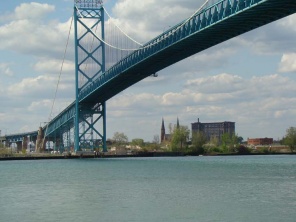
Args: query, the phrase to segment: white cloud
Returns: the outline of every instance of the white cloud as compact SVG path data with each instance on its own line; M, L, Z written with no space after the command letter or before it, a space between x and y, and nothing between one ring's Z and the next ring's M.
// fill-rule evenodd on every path
M224 73L222 74L205 78L201 78L192 80L188 80L185 86L191 88L191 89L195 89L200 92L217 93L229 92L232 91L232 92L236 91L241 90L244 84L244 80L241 77Z
M289 16L286 18L282 20L279 20L278 25L279 26L283 27L285 30L290 32L291 31L296 32L295 21L296 23L296 14L292 14L294 15Z
M59 23L55 21L46 22L40 18L31 20L27 19L14 20L0 27L0 50L9 50L24 54L30 55L38 57L42 57L49 58L47 57L62 58L64 52L68 33L70 26L70 19L65 23ZM45 11L37 7L34 17L41 14Z
M154 132L158 132L159 128L157 118L164 117L167 124L174 121L178 115L182 123L190 127L190 123L195 122L198 116L203 122L224 121L235 121L238 133L245 137L261 137L268 136L277 138L282 136L296 113L296 99L294 96L296 92L295 86L296 82L289 78L277 74L260 77L255 76L249 79L223 73L215 76L210 76L206 78L199 78L186 81L191 85L180 91L163 93L162 95L145 93L141 94L122 94L111 99L108 103L108 117L111 122L118 120L123 124L116 127L117 131L122 131L127 130L127 133L133 133L128 127L136 127L131 123L143 118L150 121L154 128ZM267 128L266 130L254 130L253 127L260 129L260 127Z
M5 63L0 63L0 77L1 75L4 76L2 75L9 76L13 76L14 73L13 72L11 69L9 64Z
M249 48L254 52L261 55L268 55L288 52L290 53L295 51L296 49L294 42L296 31L295 27L296 15L290 15L290 16L274 22L265 26L247 33L239 37L241 44Z
M42 75L44 76L40 76L33 78L25 78L18 82L11 85L7 88L8 93L11 97L26 98L30 97L31 99L34 98L48 98L53 99L55 90L58 82L58 75L52 76L46 75ZM69 98L69 94L73 94L74 90L72 91L73 84L69 84L66 80L66 82L61 81L59 85L59 89L60 91L59 95L61 98L65 98L65 97Z
M24 97L29 96L36 96L40 93L38 92L47 91L52 88L53 88L54 84L54 80L52 77L44 76L39 76L35 78L26 78L21 81L21 82L11 85L8 89L9 93L14 96L20 96Z
M195 1L187 0L182 1L172 0L164 0L160 1L152 0L143 0L136 3L132 0L127 0L123 1L118 1L115 5L113 9L114 17L121 19L116 20L116 24L120 26L123 30L127 30L127 32L136 38L140 41L145 42L151 39L170 27L175 25L179 23L183 20L191 16L195 11L203 2L202 0Z
M55 6L47 4L43 4L35 2L30 2L32 3L23 3L15 9L15 13L14 17L20 20L25 19L40 19L40 18L45 16L46 14L54 11L55 10Z
M39 72L48 73L56 73L56 74L60 73L61 68L62 66L62 62L61 60L51 59L41 59L41 60L37 62L34 66L34 69ZM68 61L66 60L63 65L63 72L68 72L73 74L74 77L75 69L75 65L72 61Z
M281 59L281 61L279 67L279 72L295 72L296 70L296 53L287 53L289 54L284 54Z

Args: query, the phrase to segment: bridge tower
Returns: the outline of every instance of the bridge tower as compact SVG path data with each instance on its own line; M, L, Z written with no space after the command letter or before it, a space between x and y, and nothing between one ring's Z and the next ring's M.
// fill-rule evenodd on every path
M104 41L105 37L104 26L104 17L103 0L74 0L74 15L75 37L75 59L76 95L74 131L75 137L75 142L74 146L75 152L87 149L92 149L102 148L104 153L107 151L106 144L106 101L93 101L90 103L84 103L79 100L79 95L82 89L88 86L99 76L105 72L105 48Z

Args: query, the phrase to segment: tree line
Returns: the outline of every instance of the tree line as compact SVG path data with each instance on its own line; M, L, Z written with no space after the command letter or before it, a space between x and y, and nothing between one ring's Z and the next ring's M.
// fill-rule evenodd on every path
M220 139L216 137L209 138L201 131L192 133L192 138L190 138L190 131L188 127L180 125L172 128L170 136L170 139L161 143L158 135L154 135L152 143L147 143L142 139L138 138L134 139L130 142L128 142L128 137L123 133L115 132L112 141L114 145L118 146L129 145L141 147L145 151L151 151L160 150L178 152L182 152L190 154L204 154L227 153L233 153L246 154L251 152L251 150L243 144L243 138L235 134L224 133ZM295 152L296 148L296 127L291 127L286 130L286 134L281 141L281 144L289 147L291 152Z

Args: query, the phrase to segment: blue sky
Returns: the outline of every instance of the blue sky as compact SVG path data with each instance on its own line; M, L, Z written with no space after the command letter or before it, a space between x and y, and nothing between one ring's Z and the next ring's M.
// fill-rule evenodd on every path
M107 137L112 139L114 132L124 132L130 140L134 138L141 138L151 142L153 137L160 134L161 121L163 117L167 128L169 123L174 124L178 116L181 124L190 127L199 117L201 122L228 121L236 121L236 133L244 138L265 137L281 138L288 127L295 126L296 104L295 90L296 92L296 46L295 42L296 30L296 16L293 15L235 38L197 54L159 72L159 78L148 78L124 91L107 102ZM73 1L60 0L26 1L16 0L3 2L0 11L0 129L5 134L37 130L40 124L47 121L49 114L65 46L73 9ZM157 1L153 0L107 0L104 5L120 27L136 40L144 43L180 21L189 17L201 5L203 1L189 0L180 1L172 0ZM74 99L73 35L71 41L54 112L55 116Z

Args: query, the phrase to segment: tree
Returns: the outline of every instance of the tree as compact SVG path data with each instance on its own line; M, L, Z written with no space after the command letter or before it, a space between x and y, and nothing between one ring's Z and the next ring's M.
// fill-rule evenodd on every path
M115 132L113 137L113 141L114 141L116 145L120 145L125 144L128 142L128 137L123 133Z
M236 141L240 144L242 144L244 140L243 137L240 136L236 139L239 141Z
M286 130L286 135L283 140L285 145L289 146L289 147L291 151L291 152L295 152L294 151L296 147L296 127L291 127Z
M243 145L239 145L239 147L237 149L238 154L247 154L251 153L250 149L247 147Z
M217 136L211 136L210 141L209 140L210 145L215 146L213 147L218 147L219 143L219 140Z
M224 152L234 152L235 150L235 148L238 143L238 136L233 133L234 134L224 133L221 138L222 142L222 148Z
M223 135L222 133L221 142L222 148L224 152L229 152L229 145L231 140L230 138L230 134L228 133L224 133Z
M152 143L153 142L155 144L159 144L160 142L160 140L159 135L154 135Z
M154 149L157 150L160 148L160 140L159 135L154 135L152 143L154 144Z
M180 126L178 129L176 126L172 134L171 145L172 150L183 150L186 143L188 139L190 132L190 131L187 126Z
M204 150L203 145L206 144L207 140L207 139L206 135L202 132L198 131L199 132L194 132L192 135L192 145L194 150L192 151L199 153L204 153Z
M172 122L171 124L170 122L168 127L169 129L169 133L172 134L173 132Z
M134 146L138 146L143 147L144 145L144 140L139 138L135 138L137 139L133 139L131 142L132 145Z

